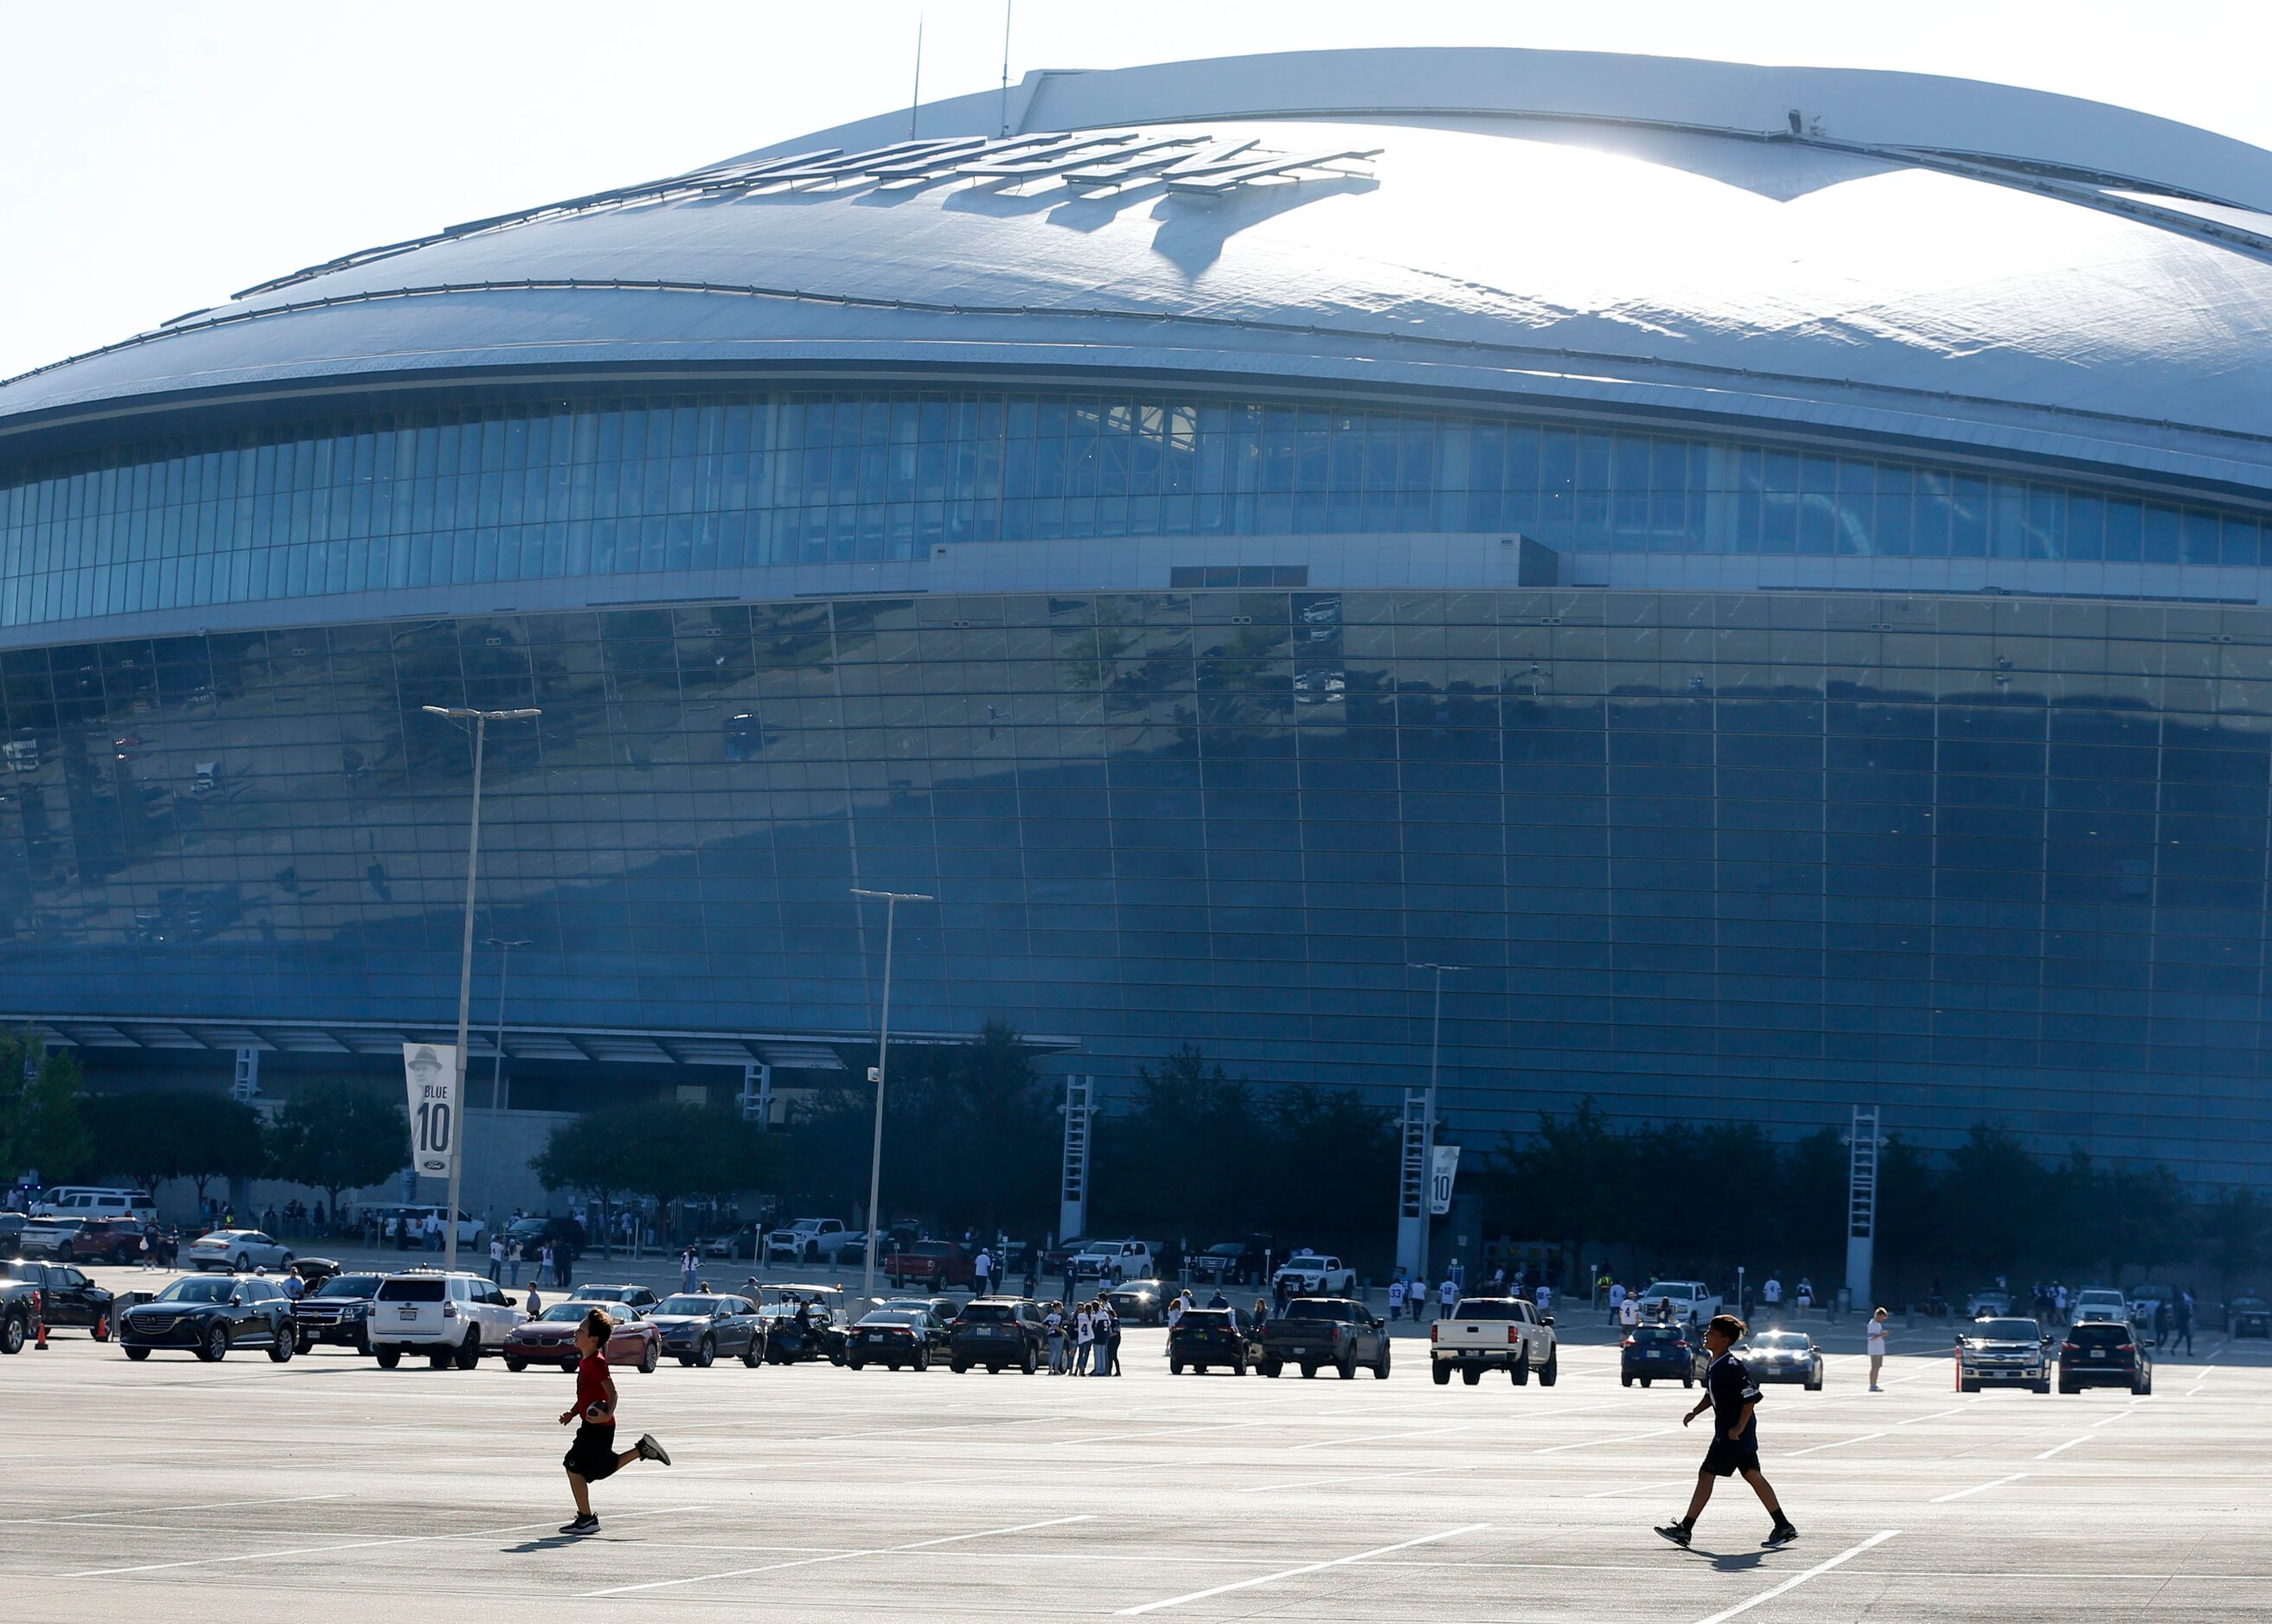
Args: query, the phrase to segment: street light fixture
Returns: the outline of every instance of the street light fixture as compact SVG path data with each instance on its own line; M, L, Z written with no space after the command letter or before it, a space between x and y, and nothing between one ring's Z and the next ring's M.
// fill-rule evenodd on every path
M1424 962L1408 964L1407 968L1433 972L1434 980L1431 1064L1424 1113L1423 1161L1422 1204L1417 1238L1418 1264L1416 1281L1424 1290L1429 1278L1428 1261L1437 1113L1443 979L1446 973L1464 972L1473 967Z
M887 901L886 936L878 1066L871 1079L877 1087L868 1211L869 1222L863 1266L863 1296L872 1300L879 1231L880 1160L883 1136L885 1087L887 1066L893 940L896 908L900 902L929 902L936 899L929 895L851 888L850 894L858 898Z
M454 1270L459 1235L458 1216L464 1153L463 1133L477 871L486 725L490 722L533 719L542 715L540 709L484 710L475 708L423 705L424 712L474 725L474 751L468 864L464 918L452 1103L459 1127L459 1142L448 1180L445 1233L445 1270Z

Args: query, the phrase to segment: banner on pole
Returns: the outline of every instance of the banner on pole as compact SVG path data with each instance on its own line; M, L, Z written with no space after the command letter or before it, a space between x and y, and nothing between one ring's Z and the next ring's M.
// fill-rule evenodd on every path
M1429 1198L1431 1213L1439 1217L1448 1212L1452 1201L1461 1147L1456 1144L1439 1144L1433 1147L1433 1166L1431 1175Z
M413 1170L421 1176L448 1179L458 1157L455 1046L406 1043L403 1047L407 1092Z

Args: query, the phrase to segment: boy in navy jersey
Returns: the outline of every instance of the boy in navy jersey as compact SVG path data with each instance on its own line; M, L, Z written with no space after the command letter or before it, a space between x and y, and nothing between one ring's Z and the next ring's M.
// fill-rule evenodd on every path
M1798 1537L1760 1469L1754 1412L1760 1397L1759 1389L1730 1349L1748 1331L1745 1323L1734 1315L1723 1314L1713 1317L1705 1332L1705 1346L1712 1357L1702 1398L1682 1419L1685 1427L1708 1406L1714 1412L1714 1436L1685 1516L1655 1531L1684 1548L1689 1545L1695 1521L1711 1497L1716 1479L1740 1473L1771 1515L1774 1525L1763 1545L1774 1548Z

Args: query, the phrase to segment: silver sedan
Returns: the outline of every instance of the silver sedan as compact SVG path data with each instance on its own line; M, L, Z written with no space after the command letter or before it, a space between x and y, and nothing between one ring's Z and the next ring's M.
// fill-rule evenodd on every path
M184 1248L183 1259L198 1272L210 1269L228 1272L248 1272L256 1268L280 1270L289 1267L295 1255L286 1245L257 1230L216 1230L196 1239Z

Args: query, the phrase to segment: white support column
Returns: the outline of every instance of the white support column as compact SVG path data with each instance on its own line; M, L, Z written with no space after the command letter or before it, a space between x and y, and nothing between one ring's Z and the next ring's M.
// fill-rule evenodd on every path
M1879 1107L1854 1107L1850 1129L1846 1136L1850 1148L1850 1192L1847 1248L1846 1285L1855 1311L1867 1315L1872 1307L1872 1275L1880 1151L1884 1142L1880 1136Z
M1094 1078L1068 1076L1064 1106L1065 1132L1058 1240L1086 1234L1090 1162L1090 1132L1094 1110Z
M1428 1090L1409 1088L1405 1092L1401 1133L1396 1262L1416 1283L1427 1279L1430 1166L1431 1155Z

